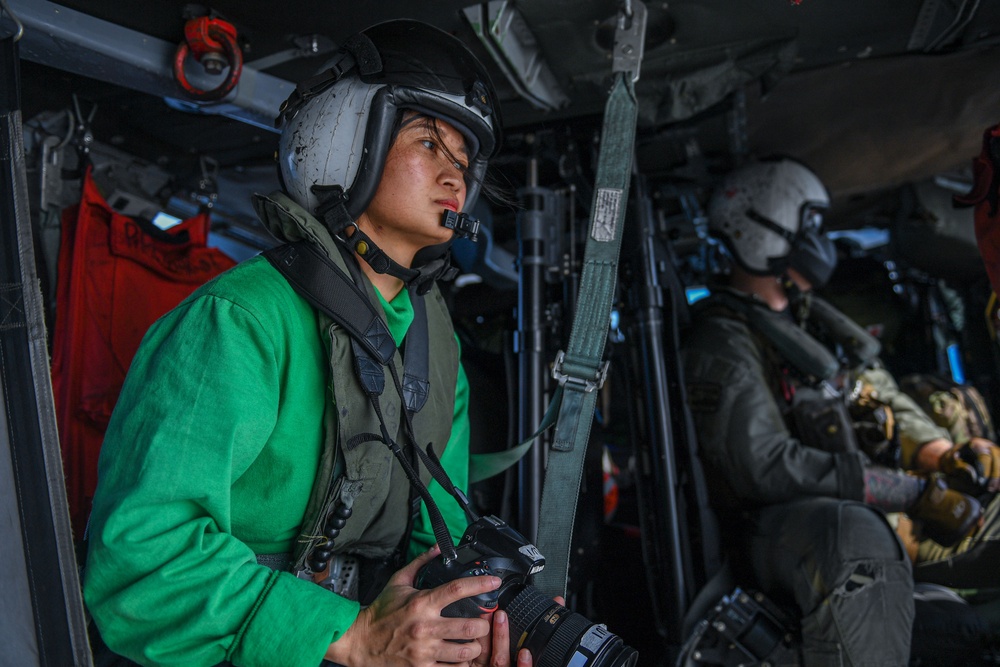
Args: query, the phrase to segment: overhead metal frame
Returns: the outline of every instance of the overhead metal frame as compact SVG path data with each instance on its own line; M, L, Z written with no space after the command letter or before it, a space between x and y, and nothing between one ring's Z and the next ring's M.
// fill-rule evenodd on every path
M556 79L525 19L509 0L492 0L488 2L464 8L463 13L478 37L516 91L531 104L540 110L554 110L566 106L570 101Z
M42 297L36 272L31 235L20 106L19 59L13 39L0 39L0 200L0 503L5 513L0 525L0 588L4 593L0 609L0 643L4 648L4 663L41 667L88 666L92 664L67 504L49 370Z
M278 108L294 88L294 83L259 71L252 66L244 66L238 84L230 94L218 103L207 103L185 98L174 77L172 62L177 45L45 0L7 0L11 10L24 25L24 33L19 45L22 58L44 65L167 99L177 108L187 111L224 116L273 131ZM220 80L201 71L200 65L193 64L188 75L191 84L200 88L213 88Z

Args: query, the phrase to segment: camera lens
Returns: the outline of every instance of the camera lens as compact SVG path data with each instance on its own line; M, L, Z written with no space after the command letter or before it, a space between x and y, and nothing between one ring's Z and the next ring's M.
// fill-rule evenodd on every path
M510 622L512 662L516 660L516 652L522 648L527 648L532 654L535 667L634 667L638 660L638 652L625 644L618 636L612 633L603 625L593 623L580 614L571 611L555 602L532 586L526 586L504 607Z

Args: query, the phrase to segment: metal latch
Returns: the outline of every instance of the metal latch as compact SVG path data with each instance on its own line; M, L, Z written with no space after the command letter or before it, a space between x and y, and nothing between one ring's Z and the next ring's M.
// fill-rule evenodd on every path
M598 368L595 379L586 379L573 376L567 374L562 371L563 364L565 359L565 352L560 350L557 354L551 373L552 377L561 385L571 384L583 387L584 392L589 393L601 388L604 384L606 379L609 366L609 361L603 361Z
M612 72L631 72L633 82L638 81L640 73L641 62L643 57L647 15L645 4L640 0L623 0L617 23L614 39L614 46Z

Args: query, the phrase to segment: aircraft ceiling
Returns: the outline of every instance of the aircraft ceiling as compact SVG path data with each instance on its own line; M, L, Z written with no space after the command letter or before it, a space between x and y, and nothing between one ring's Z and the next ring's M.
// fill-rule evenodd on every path
M641 170L655 179L710 180L744 154L786 153L807 162L820 174L838 201L861 200L902 183L949 172L961 179L986 127L1000 121L1000 3L977 0L909 0L886 3L839 0L678 0L648 3L646 43L637 90L640 103L638 157ZM199 155L209 155L223 167L271 165L276 136L263 126L182 112L162 102L171 95L132 76L140 47L126 46L117 62L93 55L91 42L114 41L120 34L145 36L174 46L182 39L185 13L211 11L237 27L247 70L271 81L294 82L317 71L330 49L356 30L382 20L400 17L423 19L460 37L490 65L503 102L506 131L515 143L522 132L593 132L598 128L610 72L610 44L619 3L614 0L538 0L481 5L514 17L522 55L542 69L533 89L509 82L466 18L477 7L468 0L436 0L432 2L298 0L293 3L223 0L197 6L177 0L62 0L8 0L13 13L25 15L26 33L22 45L24 114L68 106L72 94L95 105L94 135L163 164L192 165Z

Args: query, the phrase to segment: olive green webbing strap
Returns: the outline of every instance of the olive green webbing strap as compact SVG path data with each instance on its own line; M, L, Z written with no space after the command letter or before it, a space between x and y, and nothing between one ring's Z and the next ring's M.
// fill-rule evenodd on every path
M605 111L590 222L576 312L568 348L558 355L552 372L559 385L537 431L515 448L497 453L473 455L470 462L470 481L475 482L507 469L527 452L540 434L555 423L555 433L546 464L539 519L537 546L546 559L545 568L533 578L536 586L552 595L565 595L577 501L598 391L603 383L608 365L601 361L610 326L611 307L615 289L623 223L632 168L637 110L634 83L638 80L644 45L646 10L642 0L623 0L615 36L613 70L615 78Z
M588 297L579 300L567 353L558 356L553 374L560 382L537 430L516 446L504 451L470 455L470 483L482 481L502 472L519 461L535 443L537 437L559 421L568 423L557 428L553 449L560 443L560 433L570 431L569 421L579 421L580 415L593 413L597 392L587 390L588 383L603 381L604 366L601 362L609 325L621 238L621 226L630 176L636 112L634 85L625 77L619 76L607 103L591 221L591 232L588 237L579 293ZM578 386L583 393L591 395L587 412L583 412L582 397L574 397L575 410L564 404L564 388ZM562 443L561 448L568 451L574 449L573 440ZM589 436L589 419L583 443Z
M470 484L485 480L503 472L518 462L530 449L534 445L536 438L556 423L562 392L561 385L556 391L537 430L517 446L503 451L470 455L470 465L469 480Z
M633 157L637 109L632 72L619 72L616 77L606 108L591 214L589 235L586 244L577 309L567 350L557 357L553 375L561 383L553 400L554 406L561 395L555 432L547 462L541 500L537 546L546 559L546 566L533 580L539 589L552 595L565 594L577 500L599 387L603 384L607 364L602 361L609 328Z

